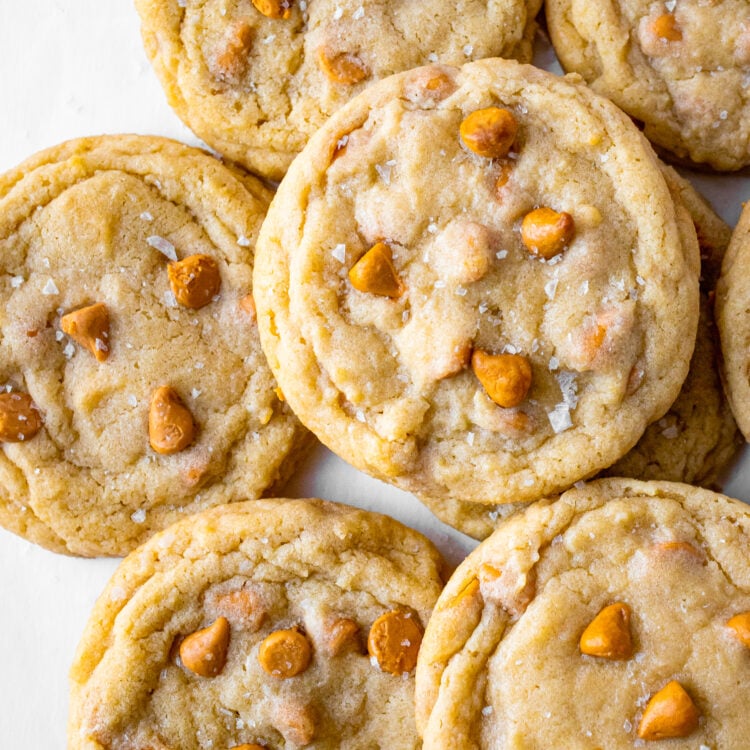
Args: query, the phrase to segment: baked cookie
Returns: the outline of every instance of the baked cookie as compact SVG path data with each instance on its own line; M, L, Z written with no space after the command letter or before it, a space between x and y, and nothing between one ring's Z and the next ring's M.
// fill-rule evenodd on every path
M682 484L611 479L570 490L554 502L540 501L507 521L457 568L439 599L424 638L417 668L417 726L429 748L576 748L581 750L633 748L658 739L684 738L682 743L655 743L654 747L744 748L750 733L750 714L738 707L738 688L750 680L750 563L746 552L750 539L750 508L736 500Z
M275 382L260 348L251 298L253 246L271 195L257 180L228 169L205 153L158 137L108 136L71 141L36 155L0 178L0 523L12 531L56 551L84 555L123 554L181 516L216 504L257 497L281 476L283 460L306 439L304 430L278 396Z
M399 1L347 0L136 0L146 52L177 115L203 140L224 155L269 178L279 180L310 136L332 113L374 80L433 61L457 66L467 60L499 56L531 61L535 19L542 0L467 0L459 5L446 0L425 7Z
M669 167L664 167L663 172L675 200L686 206L695 224L701 250L701 309L696 344L688 374L677 399L664 416L648 427L636 446L612 466L602 471L601 476L619 476L645 480L661 480L695 484L714 489L720 489L722 476L738 453L742 440L723 391L719 373L719 348L709 298L716 284L721 263L731 232L729 228L689 183ZM442 521L475 538L483 539L491 534L498 522L526 504L513 504L489 506L459 501L436 501L428 497L419 497Z
M599 93L608 97L642 124L647 137L680 161L720 170L736 170L750 165L750 7L746 0L669 0L665 3L641 0L548 0L545 6L549 32L556 52L565 70L578 73Z
M652 150L625 115L582 85L512 61L484 60L457 69L437 66L417 69L376 84L343 108L314 137L281 184L259 237L254 279L262 344L287 400L302 421L333 451L361 469L419 496L494 504L537 499L609 466L635 444L647 425L664 414L680 390L692 352L698 313L698 245L688 213L673 202Z
M726 391L735 418L746 440L750 441L750 369L748 356L750 337L750 286L747 269L750 262L750 208L746 203L733 234L722 267L722 273L717 286L715 305L716 320L720 335L723 360L723 372Z
M414 719L414 670L424 628L442 586L440 556L428 539L385 516L318 500L259 500L212 509L167 528L125 559L95 605L72 667L68 750L113 750L126 747L191 750L206 748L244 750L296 748L419 748Z

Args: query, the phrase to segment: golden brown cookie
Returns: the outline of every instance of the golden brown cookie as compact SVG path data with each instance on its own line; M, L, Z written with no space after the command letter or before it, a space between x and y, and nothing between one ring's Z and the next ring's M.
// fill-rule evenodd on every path
M267 177L279 180L312 133L337 109L372 82L394 73L431 62L459 65L467 60L499 56L531 61L536 16L542 0L468 0L460 5L444 1L429 6L365 0L137 0L145 48L172 106L184 122L207 143L226 156Z
M316 134L281 184L258 241L255 281L262 344L286 398L301 420L331 449L357 467L419 496L490 504L530 500L561 489L612 464L635 444L648 424L664 414L679 392L692 353L698 314L698 244L688 212L673 201L655 156L642 136L618 109L580 84L510 61L486 60L457 69L433 66L401 74L374 85L341 110Z
M614 479L597 481L567 492L553 502L542 500L505 522L458 567L440 597L426 631L417 668L417 722L426 749L553 747L623 750L661 739L676 739L653 747L742 747L750 733L750 716L737 708L738 688L750 679L747 624L750 620L750 566L746 552L750 537L750 509L741 502L683 484Z
M276 750L305 747L328 748L419 748L413 714L414 670L424 627L442 586L440 556L428 539L385 516L318 500L258 500L216 508L184 520L162 532L125 559L98 600L80 644L71 673L70 750L114 750L126 747L191 750L260 747Z
M677 399L664 416L648 427L636 446L612 466L602 471L600 476L683 482L720 490L722 477L739 451L741 438L722 388L719 371L719 347L709 297L713 290L731 232L729 228L690 184L669 167L664 167L663 172L675 200L685 205L695 224L701 250L701 311L695 348L688 375ZM459 501L439 501L422 495L421 500L444 522L473 537L483 539L491 534L498 521L525 506L517 504L487 506Z
M610 98L643 125L645 134L657 145L679 160L719 170L736 170L750 165L750 7L745 0L669 0L665 3L640 0L547 0L546 14L549 31L557 55L567 71L579 73L596 91Z
M158 137L108 136L72 141L38 154L0 178L0 310L0 524L53 550L82 555L123 554L183 514L229 501L257 497L280 477L285 457L299 446L305 432L276 394L276 385L260 349L252 304L253 245L271 195L257 180L228 169L204 153Z

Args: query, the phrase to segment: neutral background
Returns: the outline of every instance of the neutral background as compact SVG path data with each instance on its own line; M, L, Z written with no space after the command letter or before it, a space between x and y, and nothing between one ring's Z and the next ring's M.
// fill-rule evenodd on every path
M0 172L10 168L36 151L69 138L92 134L128 132L165 135L198 146L198 142L170 110L141 48L138 16L129 0L0 0ZM79 560L48 553L0 529L0 749L49 750L64 749L67 712L67 672L87 616L100 590L117 565L117 560ZM436 521L414 498L359 473L321 447L316 450L287 489L288 496L317 496L387 513L428 535L452 563L457 563L475 543ZM729 223L735 224L743 198L750 198L750 178L688 175ZM750 458L737 464L725 487L726 493L750 501ZM554 57L541 39L538 64L555 69Z

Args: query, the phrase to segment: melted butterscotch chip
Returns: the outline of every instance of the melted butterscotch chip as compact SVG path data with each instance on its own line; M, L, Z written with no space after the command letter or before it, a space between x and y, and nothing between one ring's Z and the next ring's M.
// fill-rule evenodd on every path
M352 286L359 291L376 295L397 298L404 292L404 287L393 265L391 249L385 242L378 242L358 260L350 270L348 275Z
M216 261L210 256L203 254L195 254L177 262L171 263L168 267L168 274L171 288L178 303L192 309L198 309L208 304L219 292L221 285L221 278Z
M261 666L268 674L281 679L291 678L305 671L309 666L311 659L311 646L306 636L296 629L277 630L267 636L261 644L258 653L258 659Z
M30 396L25 393L12 392L8 393L0 393L0 442L22 442L32 438L40 431L42 424L41 415Z
M359 625L353 620L349 618L339 618L334 620L325 626L322 634L323 640L323 647L328 655L334 657L353 651L361 651L360 630Z
M370 74L369 67L356 55L348 52L332 53L322 46L318 51L317 55L318 65L331 82L346 85L353 85L367 78Z
M375 659L382 670L397 675L409 672L415 668L424 631L414 615L401 610L392 610L380 616L372 625L368 638L368 653Z
M227 618L233 625L249 632L256 632L262 627L267 615L267 610L260 595L251 588L244 588L220 594L213 597L211 603L214 610Z
M63 315L60 321L62 331L91 352L100 363L108 358L110 350L109 333L110 323L108 309L104 303L97 303L79 309Z
M214 623L187 636L181 643L179 647L179 655L184 666L189 670L203 677L214 677L221 672L225 664L229 644L230 630L228 621L223 617L219 617Z
M727 621L726 625L733 631L733 635L744 645L750 649L750 611L735 615Z
M169 455L184 450L192 443L195 435L195 426L192 415L173 388L169 386L162 386L155 390L151 399L149 413L149 439L152 449L160 454Z
M677 24L675 17L672 13L665 13L653 19L650 25L650 31L657 37L666 41L681 41L683 37L680 29Z
M226 83L233 84L238 84L246 72L249 64L248 57L252 46L253 32L252 27L246 22L240 22L234 26L225 42L223 48L210 60L210 69L215 78Z
M253 6L264 16L275 19L286 19L290 17L291 13L291 2L288 0L252 0Z

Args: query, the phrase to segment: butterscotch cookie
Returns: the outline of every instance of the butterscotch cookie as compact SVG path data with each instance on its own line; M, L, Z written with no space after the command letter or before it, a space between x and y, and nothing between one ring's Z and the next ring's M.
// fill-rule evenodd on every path
M310 136L330 115L374 80L433 61L457 65L467 60L498 56L531 60L536 15L542 0L498 0L492 3L470 0L458 6L445 0L429 6L359 0L136 0L146 52L176 113L201 138L224 155L271 179L279 179Z
M750 508L736 500L682 484L613 479L597 481L569 491L553 502L542 500L505 522L458 567L439 599L424 638L417 668L417 723L426 748L481 748L556 747L618 750L670 738L682 738L682 743L663 743L664 747L742 748L750 734L750 716L737 708L737 687L750 680L750 564L745 550L750 542Z
M284 459L303 439L304 430L278 396L276 384L260 349L251 294L254 242L271 194L258 181L229 170L204 153L158 137L112 136L72 141L38 154L0 178L0 443L0 524L53 550L84 555L123 554L183 514L225 502L256 497L279 478Z
M717 288L715 305L716 319L721 341L724 381L727 395L737 422L746 440L750 440L750 371L748 354L750 337L750 286L747 269L750 262L750 209L746 203L734 232L722 266L722 272Z
M440 556L428 539L385 516L317 500L259 500L212 509L170 527L125 559L96 604L80 644L71 672L70 749L104 750L127 747L192 750L203 748L325 748L420 747L414 721L414 670L424 628L442 586Z
M750 164L750 5L744 0L724 0L720 2L697 0L654 2L643 0L548 0L545 7L549 31L557 55L566 71L579 73L598 92L607 96L643 124L645 134L656 144L680 160L721 170L737 170Z
M420 496L494 504L530 500L561 489L612 464L636 443L647 425L664 414L679 392L693 347L698 311L698 245L688 213L674 202L649 145L619 109L579 84L512 61L486 60L454 68L427 66L376 84L343 108L316 134L281 184L258 241L255 281L262 344L285 395L295 412L332 450L361 469Z
M669 167L665 167L663 172L675 201L685 204L695 224L701 250L701 309L696 344L688 374L677 399L664 416L648 427L636 446L613 465L602 472L602 476L631 477L635 479L683 482L715 489L720 488L722 476L739 451L741 438L722 388L719 372L719 349L709 297L714 288L731 232L729 228L690 184ZM419 497L444 522L473 537L483 539L490 535L498 522L520 508L524 504L487 505Z

